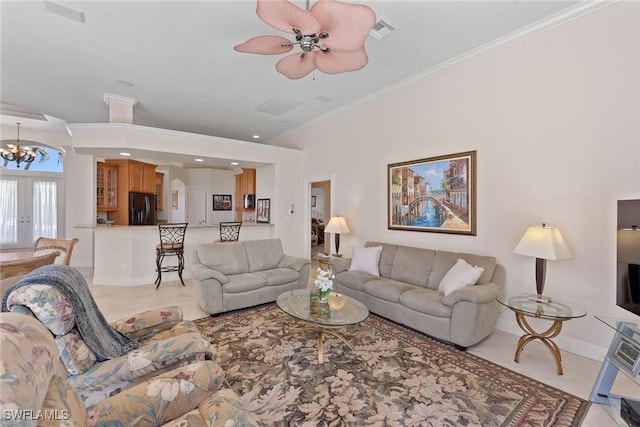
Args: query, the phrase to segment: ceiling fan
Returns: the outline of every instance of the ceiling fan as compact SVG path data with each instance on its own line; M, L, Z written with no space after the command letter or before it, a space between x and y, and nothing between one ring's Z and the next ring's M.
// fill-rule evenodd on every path
M307 0L307 10L303 9L286 0L257 0L257 14L264 22L272 27L295 36L295 42L280 36L270 35L256 36L234 47L235 51L268 55L282 54L290 51L297 45L303 51L282 58L276 65L276 70L290 79L300 79L316 69L328 74L334 74L362 69L369 61L364 46L367 35L375 23L376 15L368 6L345 3L333 0L319 0L310 8Z

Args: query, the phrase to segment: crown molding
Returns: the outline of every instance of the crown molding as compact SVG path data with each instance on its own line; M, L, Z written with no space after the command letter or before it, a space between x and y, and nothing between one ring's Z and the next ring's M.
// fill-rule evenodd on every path
M104 101L108 106L113 101L115 101L133 106L135 106L136 105L138 101L134 98L127 97L115 94L108 93L104 93Z
M316 117L266 141L269 144L278 139L314 124L322 122L333 116L338 115L359 105L364 104L390 93L441 73L461 64L474 60L545 32L584 16L617 2L619 0L598 0L594 1L580 1L579 3L515 31L505 35L414 75L406 79L393 84L329 112L323 115Z

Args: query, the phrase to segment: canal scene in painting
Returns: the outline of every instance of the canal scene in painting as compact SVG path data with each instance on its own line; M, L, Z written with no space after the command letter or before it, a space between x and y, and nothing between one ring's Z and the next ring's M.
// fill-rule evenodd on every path
M464 157L435 161L428 161L390 167L389 175L390 183L390 225L397 227L457 230L470 230L469 216L470 212L469 199L469 157Z

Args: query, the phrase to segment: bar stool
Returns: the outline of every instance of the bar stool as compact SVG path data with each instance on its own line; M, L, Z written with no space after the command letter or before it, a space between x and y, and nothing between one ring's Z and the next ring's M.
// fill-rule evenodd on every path
M185 286L182 276L182 272L184 268L184 239L188 223L176 223L172 224L158 224L160 240L160 242L156 247L156 265L157 277L155 281L157 290L160 285L162 272L170 272L177 271L182 285ZM177 256L177 265L163 266L162 264L165 256Z
M220 222L220 238L217 242L237 242L239 239L239 234L242 222Z

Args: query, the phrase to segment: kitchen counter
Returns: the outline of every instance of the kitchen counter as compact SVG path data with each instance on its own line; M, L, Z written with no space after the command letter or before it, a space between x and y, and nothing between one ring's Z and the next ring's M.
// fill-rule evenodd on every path
M152 229L157 230L159 225L123 225L95 224L85 224L83 225L77 225L73 228L84 229ZM264 227L275 226L271 223L243 222L242 227ZM217 231L219 228L219 224L197 225L193 225L189 224L187 229L198 228L213 228Z
M94 236L94 268L93 285L115 285L130 286L147 284L152 285L156 278L155 263L155 249L159 241L158 225L139 225L135 226L123 225L89 224L74 226L80 229L92 229ZM190 278L190 267L197 244L213 242L219 238L219 223L210 225L188 225L185 237L185 268L183 274L183 278ZM274 237L274 224L267 223L245 222L241 226L239 240L253 240L270 238ZM176 271L162 274L163 282L179 280ZM167 265L176 261L175 257L166 257Z

